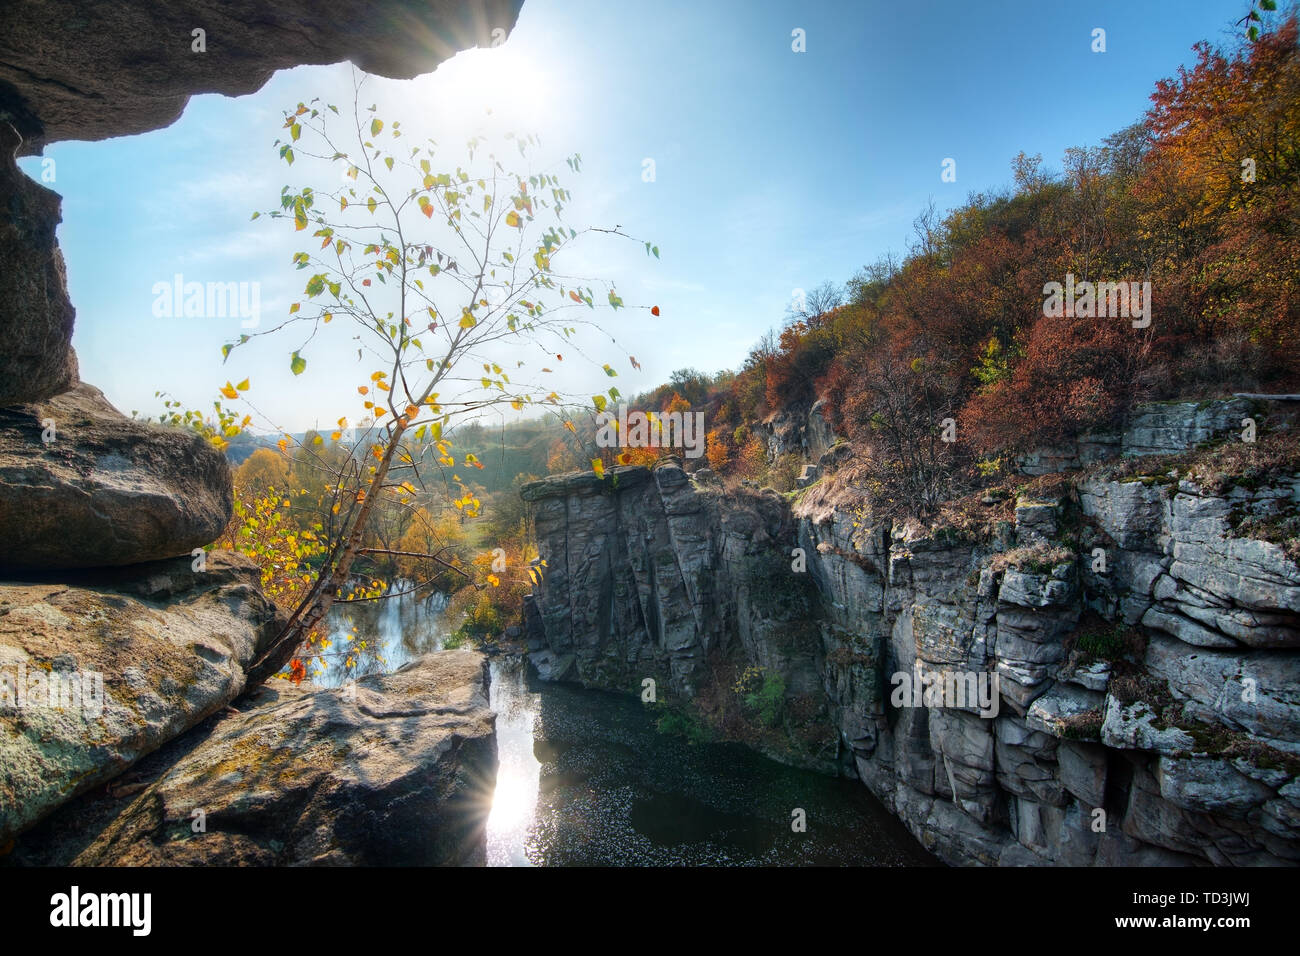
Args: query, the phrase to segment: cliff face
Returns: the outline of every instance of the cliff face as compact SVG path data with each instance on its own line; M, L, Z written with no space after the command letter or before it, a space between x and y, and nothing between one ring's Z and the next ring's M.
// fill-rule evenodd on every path
M1293 513L1300 499L1300 474L1203 488L1168 458L1151 460L1151 475L1129 462L1029 484L1018 498L987 500L983 533L878 522L818 485L792 504L774 492L736 497L692 480L670 461L649 472L618 469L603 483L589 475L553 478L528 486L545 573L528 606L530 648L543 676L639 693L645 677L667 680L670 694L709 717L722 675L755 665L779 676L801 723L770 753L857 776L941 858L957 864L1271 864L1300 862L1300 568L1262 527ZM1207 413L1190 406L1165 406L1155 451L1171 451L1194 432L1173 421ZM930 699L911 687L948 689ZM1147 441L1129 430L1121 441Z
M818 594L812 577L787 573L798 526L785 500L773 491L738 501L722 496L719 487L698 484L671 461L653 469L615 468L604 482L589 474L552 477L523 488L524 499L534 502L535 528L541 554L547 561L544 577L527 605L532 659L544 678L641 693L645 679L655 680L656 696L699 703L729 681L737 661L747 661L783 674L788 696L827 715L821 693ZM820 745L779 752L789 760L834 769L836 750L829 723L823 724Z

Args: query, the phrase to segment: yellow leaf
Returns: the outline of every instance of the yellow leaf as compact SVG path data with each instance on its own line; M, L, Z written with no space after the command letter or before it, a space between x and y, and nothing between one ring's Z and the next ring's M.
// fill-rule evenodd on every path
M522 227L522 221L517 212L511 210L506 217L506 224L511 227Z
M597 457L596 459L592 459L592 467L597 477L603 479L604 475L604 468L603 461Z
M248 390L250 386L250 382L247 378L234 387L239 391Z
M235 388L228 381L226 385L220 388L221 394L229 399L234 399L238 398L238 394Z

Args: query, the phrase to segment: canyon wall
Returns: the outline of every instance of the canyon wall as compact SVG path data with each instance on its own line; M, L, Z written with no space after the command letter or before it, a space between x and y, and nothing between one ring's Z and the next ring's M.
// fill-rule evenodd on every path
M1295 864L1300 855L1300 569L1268 525L1293 519L1300 501L1300 474L1239 477L1210 488L1189 479L1187 463L1166 456L1240 423L1241 407L1233 402L1151 405L1117 439L1131 457L986 496L977 528L876 521L848 495L832 493L834 475L798 495L723 489L706 471L690 477L671 458L652 469L615 468L603 481L590 474L550 477L522 489L533 508L543 576L526 604L530 652L543 677L642 694L646 677L679 706L717 724L734 675L755 667L780 676L787 706L780 740L760 732L751 741L777 758L857 777L905 822L923 844L953 864L1019 865ZM995 709L975 698L897 696L904 679L929 687L995 687ZM1143 470L1142 452L1166 453Z

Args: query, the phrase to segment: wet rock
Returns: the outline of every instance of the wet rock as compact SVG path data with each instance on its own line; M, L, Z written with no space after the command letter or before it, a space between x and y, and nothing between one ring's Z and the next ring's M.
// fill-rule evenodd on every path
M187 430L146 424L125 418L94 387L83 384L42 403L0 409L0 570L64 569L131 564L185 554L216 539L230 520L232 509L231 472L224 456L203 438Z

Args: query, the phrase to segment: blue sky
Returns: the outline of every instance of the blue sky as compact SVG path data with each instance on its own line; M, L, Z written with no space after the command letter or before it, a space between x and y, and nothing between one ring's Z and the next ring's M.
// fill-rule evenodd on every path
M845 279L886 252L905 253L915 217L931 198L944 210L971 194L1006 186L1016 152L1040 153L1054 170L1068 146L1091 145L1141 116L1155 81L1192 62L1196 40L1229 41L1246 0L911 2L607 2L603 0L528 0L506 45L460 55L412 82L369 79L363 99L380 105L380 114L451 145L471 133L536 132L551 163L581 152L584 172L566 180L575 195L570 221L622 228L659 244L658 262L626 242L598 243L581 251L583 268L614 281L627 304L659 305L661 316L625 309L601 319L619 346L592 341L591 354L620 368L619 388L626 396L653 386L684 365L710 372L738 366L761 333L780 324L794 289ZM187 281L259 282L264 328L298 299L304 277L289 264L297 243L291 229L249 214L275 207L282 184L332 186L333 168L282 164L271 144L281 133L281 110L313 97L350 103L351 69L339 65L283 71L258 93L238 98L195 96L179 121L165 130L98 143L59 143L47 148L64 206L59 238L67 262L82 379L100 387L123 412L157 413L161 389L193 406L207 405L223 382L252 378L251 398L271 422L295 430L357 413L355 386L368 375L345 336L311 343L305 374L290 375L287 355L300 344L292 335L260 340L221 364L220 346L241 332L238 318L156 318L152 287L180 272ZM587 394L610 384L598 370L568 363L560 386ZM941 163L956 159L956 183L941 182ZM1106 30L1106 53L1092 53L1092 30ZM806 31L806 53L792 52L791 30ZM655 182L642 181L645 159L655 160ZM40 157L20 164L39 179Z

